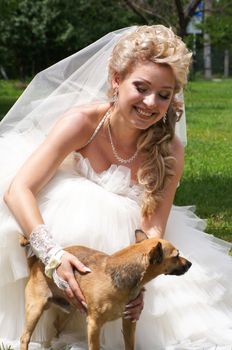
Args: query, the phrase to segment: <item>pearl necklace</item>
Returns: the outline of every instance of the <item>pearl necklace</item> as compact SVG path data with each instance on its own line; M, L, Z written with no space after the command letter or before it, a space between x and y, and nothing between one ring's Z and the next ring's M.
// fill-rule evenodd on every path
M117 152L112 139L111 129L110 120L110 111L107 112L108 120L107 126L110 142L114 156L117 160L119 163L126 164L131 163L137 156L139 152L139 151L137 148L136 151L130 158L126 159L121 158Z

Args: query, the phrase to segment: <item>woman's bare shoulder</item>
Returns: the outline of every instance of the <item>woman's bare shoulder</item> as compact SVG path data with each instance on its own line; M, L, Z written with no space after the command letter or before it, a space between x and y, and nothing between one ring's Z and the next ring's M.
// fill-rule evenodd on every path
M174 136L171 143L172 148L174 155L179 156L183 156L184 154L184 146L180 139L177 135L174 135Z
M179 138L175 135L171 143L172 151L173 156L174 156L176 161L174 167L175 165L175 172L178 174L182 174L184 165L184 146Z
M106 104L93 104L74 107L69 110L65 113L61 119L61 121L65 122L69 124L75 129L79 130L79 128L85 127L93 129L97 126L103 116L110 106L108 103L104 103Z
M94 104L82 106L74 107L67 111L59 120L53 129L51 133L51 138L54 134L55 137L59 136L61 143L68 141L73 147L75 149L81 148L89 139L96 128L109 107L109 104Z

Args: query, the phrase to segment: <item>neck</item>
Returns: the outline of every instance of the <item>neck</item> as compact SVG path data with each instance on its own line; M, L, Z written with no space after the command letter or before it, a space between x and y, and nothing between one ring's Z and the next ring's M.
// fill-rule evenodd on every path
M135 128L127 121L125 119L121 114L120 112L114 109L113 109L110 115L110 118L111 132L116 146L126 152L127 151L133 149L133 151L136 147L138 139L141 134L141 130L139 130Z

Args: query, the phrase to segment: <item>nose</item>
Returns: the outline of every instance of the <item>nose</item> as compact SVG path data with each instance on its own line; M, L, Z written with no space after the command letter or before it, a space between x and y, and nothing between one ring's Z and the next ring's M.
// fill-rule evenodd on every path
M155 93L151 93L151 94L145 96L143 101L145 105L149 108L152 108L156 106L157 104L156 99L156 95Z
M186 271L188 271L188 270L192 265L192 263L190 261L186 260Z

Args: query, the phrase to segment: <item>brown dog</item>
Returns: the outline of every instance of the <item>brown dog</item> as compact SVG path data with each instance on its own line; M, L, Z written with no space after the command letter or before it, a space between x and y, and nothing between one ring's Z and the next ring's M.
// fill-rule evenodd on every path
M82 262L91 269L92 272L86 274L82 274L75 270L75 276L86 299L88 310L87 310L87 333L89 350L100 350L100 331L104 323L111 321L122 317L125 350L133 350L135 345L135 328L137 324L125 319L122 316L127 303L137 297L143 286L149 281L161 274L182 275L190 268L191 264L189 261L179 256L178 250L167 241L155 238L147 239L147 236L142 231L138 230L136 231L136 243L127 247L110 256L102 252L91 249L82 246L73 246L65 249L68 252L76 256ZM25 320L25 329L21 337L21 350L27 350L32 333L44 309L47 309L51 303L60 303L61 306L69 305L69 301L62 291L56 286L52 280L46 277L44 273L44 265L37 259L35 258L30 262L30 276L25 290L26 320Z

